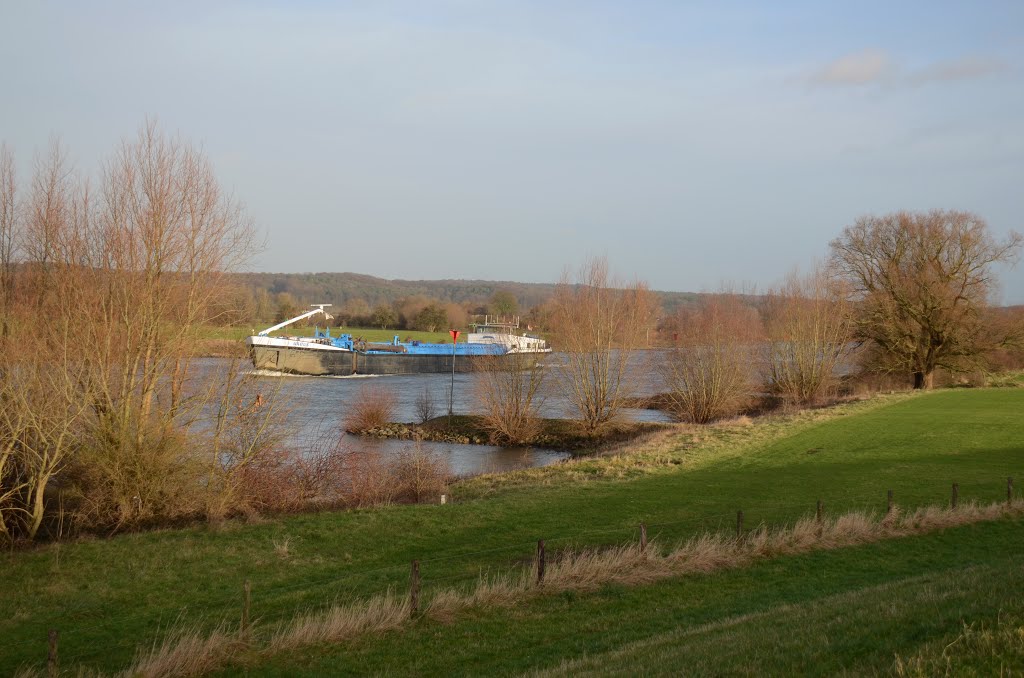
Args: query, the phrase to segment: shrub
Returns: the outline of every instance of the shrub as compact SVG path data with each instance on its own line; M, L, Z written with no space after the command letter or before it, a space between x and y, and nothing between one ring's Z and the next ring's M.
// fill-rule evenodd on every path
M436 408L434 399L429 387L425 387L417 398L416 403L416 411L419 423L423 424L433 419L436 414Z
M843 292L825 269L818 267L805 277L792 273L782 286L769 292L764 303L764 320L767 342L765 352L764 378L766 390L794 404L809 405L833 393L838 383L838 373L851 348L850 310Z
M450 474L446 463L439 457L426 451L419 444L390 458L375 450L355 451L347 448L340 456L334 489L338 494L339 500L350 506L363 507L387 504L395 502L418 502L436 497L444 491Z
M418 503L426 499L432 499L439 496L444 491L450 474L446 462L437 455L425 451L420 444L416 444L412 449L401 452L388 464L388 471L394 484L396 500Z
M314 506L329 506L340 502L342 498L340 488L343 484L345 451L339 439L332 445L317 443L304 454L294 450L273 450L246 466L240 476L240 484L236 509L247 512L265 512L282 513L299 511Z
M696 308L679 310L679 345L667 353L661 367L661 374L668 391L672 411L678 418L687 418L696 423L705 423L736 414L750 397L752 378L751 367L751 348L760 336L760 323L756 310L746 305L738 295L730 293L705 296Z
M361 433L384 425L393 420L396 403L394 394L389 388L374 384L361 387L353 402L349 406L344 419L344 429L350 432Z
M511 354L503 356L487 356L479 362L479 370L475 388L482 411L483 426L489 433L492 442L498 444L521 444L531 441L540 431L541 423L537 413L542 401L539 393L544 380L545 371L532 365L535 359L532 355Z

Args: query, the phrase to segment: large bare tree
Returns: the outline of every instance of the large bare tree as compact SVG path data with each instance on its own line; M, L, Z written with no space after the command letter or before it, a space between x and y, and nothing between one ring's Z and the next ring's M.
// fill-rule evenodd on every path
M914 388L931 388L936 368L943 367L956 372L970 367L988 349L1003 339L992 336L985 324L985 312L995 285L993 265L1016 262L1023 237L1014 231L1002 240L995 239L982 218L967 212L934 210L926 212L899 212L881 216L865 216L843 230L842 235L831 243L832 262L852 288L856 305L855 332L860 339L875 344L885 356L888 369L912 375Z
M210 374L206 386L190 368L198 331L217 311L214 299L222 292L224 276L254 251L253 230L239 204L221 190L204 155L187 143L164 134L150 123L132 140L125 141L100 173L95 190L70 167L58 143L39 159L22 205L13 199L13 167L7 152L0 153L0 231L4 313L7 336L0 336L0 376L5 377L0 392L0 521L5 501L17 532L5 538L31 538L39 528L48 483L60 473L77 514L94 524L115 526L146 519L188 514L197 504L184 496L215 489L216 484L198 482L199 454L209 440L208 431L190 435L190 428L201 416L215 386L224 387L219 375ZM221 457L216 435L208 450L215 459Z
M568 399L589 432L614 419L632 394L638 378L637 368L630 360L634 350L643 344L654 315L655 300L644 283L637 281L626 286L610 280L607 261L601 258L590 260L581 267L574 282L566 275L557 286L552 305L552 319L557 336L557 350L564 354L565 361L560 370L561 384Z

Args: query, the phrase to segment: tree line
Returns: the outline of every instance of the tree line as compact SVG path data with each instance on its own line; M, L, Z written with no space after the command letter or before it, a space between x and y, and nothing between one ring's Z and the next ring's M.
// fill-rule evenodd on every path
M373 328L435 332L456 328L465 328L474 316L489 314L511 318L519 313L518 300L510 291L498 290L487 299L461 303L447 302L423 295L403 296L392 302L382 302L372 306L361 297L351 298L339 306L328 308L331 317L328 323L336 327ZM255 291L250 313L242 320L236 320L236 324L246 321L254 323L269 321L280 322L300 314L309 308L308 299L300 301L288 292L277 293L273 298L263 289Z
M587 432L613 421L634 399L637 384L650 370L660 375L661 403L681 420L702 424L756 409L786 405L802 407L829 400L845 385L881 379L916 389L932 389L939 370L950 376L1024 366L1024 308L1008 309L992 305L997 289L994 267L1018 262L1023 237L1015 231L998 240L978 215L956 211L935 210L861 217L830 243L828 260L803 274L795 272L761 296L724 289L659 320L658 303L643 282L612 283L605 260L591 260L582 267L574 280L565 279L557 286L551 304L552 335L562 358L557 369L558 388ZM541 390L536 379L523 379L510 362L498 361L487 367L481 396L487 424L502 442L524 443L536 429ZM650 331L655 325L662 335L671 334L670 349L653 354L647 364L630 363L634 350L650 344Z
M236 307L237 271L256 250L252 223L241 206L222 190L207 159L197 148L149 123L116 148L96 172L86 174L73 167L59 143L37 158L28 181L19 181L11 152L0 145L0 544L59 536L65 529L110 531L197 518L215 520L268 506L295 507L362 476L328 445L324 454L299 454L283 446L288 417L283 401L234 361L223 370L202 370L194 358L204 326L224 323ZM597 431L634 405L638 377L656 372L668 407L681 419L701 424L741 412L754 398L803 405L829 399L852 377L888 378L914 388L931 388L939 372L956 375L1001 366L1024 367L1024 312L994 306L997 266L1017 262L1023 240L1016 232L997 239L979 216L964 212L936 210L862 217L839 232L823 263L760 294L728 289L692 297L672 310L642 280L617 281L604 259L591 260L551 287L551 295L523 312L514 290L496 289L480 300L458 303L415 293L374 305L349 299L335 310L339 322L434 330L461 325L470 311L523 315L546 332L559 355L551 367L534 370L530 361L493 361L480 373L481 402L496 440L526 439L534 428L545 380L571 405L573 417L585 431ZM251 296L260 313L289 317L304 307L286 291Z

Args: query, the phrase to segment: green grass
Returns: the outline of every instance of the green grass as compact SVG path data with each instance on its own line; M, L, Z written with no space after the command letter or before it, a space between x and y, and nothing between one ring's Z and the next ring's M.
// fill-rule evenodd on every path
M929 535L769 561L745 569L703 576L682 577L642 587L608 586L593 594L553 594L521 603L512 610L480 610L449 625L422 619L405 632L282 654L259 666L261 675L484 675L532 673L556 676L597 675L805 675L866 674L891 671L896 655L933 654L958 636L964 623L991 624L1003 615L1024 613L1024 597L1012 594L1024 584L1024 573L1016 546L1024 535L1024 520L967 526ZM1018 643L1016 654L1006 653L996 659L1020 671L1024 662ZM991 655L977 664L991 669Z
M253 581L254 613L268 622L289 618L298 607L318 605L405 586L409 560L421 558L426 596L434 588L473 579L481 569L505 570L529 559L537 538L547 538L549 552L573 545L618 543L635 537L637 522L646 521L651 533L669 542L705 529L731 529L737 508L745 511L747 524L788 522L811 511L819 497L832 512L869 507L884 508L886 489L894 489L897 502L907 506L943 503L953 481L959 482L961 500L992 501L1004 496L1007 475L1024 482L1024 390L976 389L887 398L779 421L721 427L693 433L685 429L632 454L470 482L452 489L458 502L444 506L406 506L282 518L249 525L203 526L54 545L1 557L5 585L0 591L0 674L44 654L47 628L61 629L62 657L109 669L125 665L138 644L148 644L174 623L210 627L224 619L237 619L243 579ZM820 575L834 581L859 580L841 564ZM660 630L653 621L637 629L637 639L672 630L677 624ZM559 640L548 651L563 657L574 657L573 645ZM736 589L740 599L760 595L756 590Z

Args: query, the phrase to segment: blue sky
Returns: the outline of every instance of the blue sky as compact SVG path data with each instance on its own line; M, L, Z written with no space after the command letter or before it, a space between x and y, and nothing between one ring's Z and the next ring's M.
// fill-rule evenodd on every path
M252 268L267 271L352 271L392 278L470 278L552 281L590 255L606 255L620 275L641 277L660 290L715 290L723 281L766 288L795 266L826 256L828 242L859 215L940 207L975 211L1000 235L1024 225L1024 3L502 2L279 2L67 3L0 1L0 133L26 167L54 134L60 136L78 167L89 172L124 136L131 136L147 116L205 148L223 184L244 202L268 242ZM1024 264L1003 274L1003 302L1024 303Z

